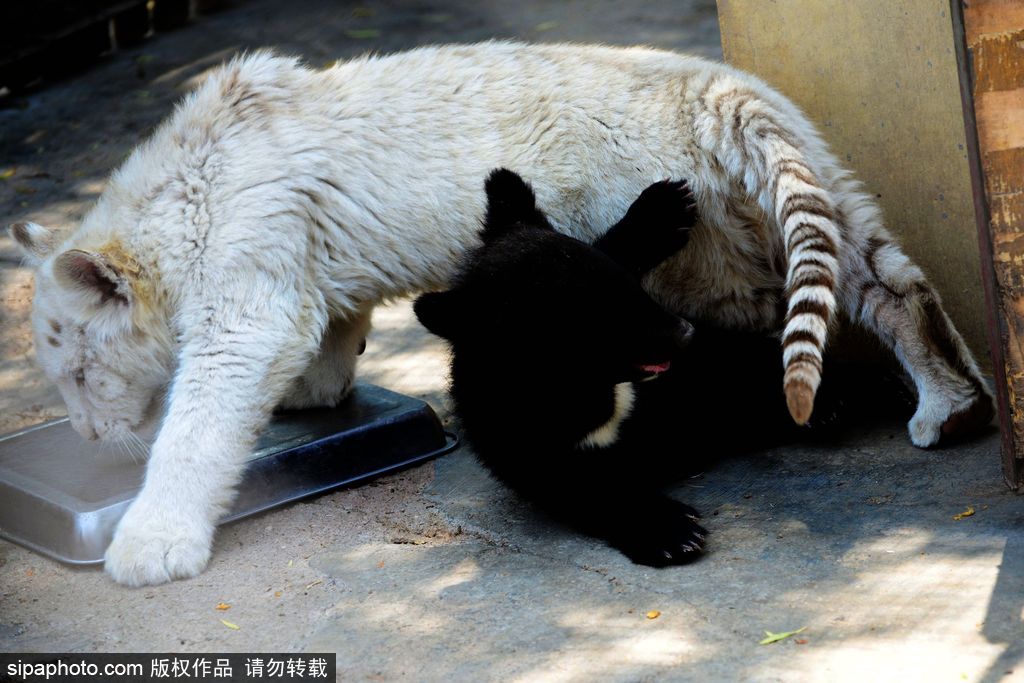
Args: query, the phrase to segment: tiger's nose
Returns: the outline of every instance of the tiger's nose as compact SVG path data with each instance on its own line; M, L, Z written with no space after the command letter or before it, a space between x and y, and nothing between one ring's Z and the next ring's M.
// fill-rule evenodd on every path
M82 437L90 441L97 441L99 438L99 434L92 425L83 425L77 430Z
M86 420L79 414L69 416L73 428L85 439L91 441L95 441L99 439L99 435L92 424Z

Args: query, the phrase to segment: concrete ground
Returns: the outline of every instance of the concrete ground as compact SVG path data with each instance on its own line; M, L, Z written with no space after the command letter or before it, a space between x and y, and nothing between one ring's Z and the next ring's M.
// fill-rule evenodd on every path
M679 487L677 496L702 510L711 535L709 556L689 567L657 571L632 565L615 552L537 517L486 476L465 448L428 465L228 526L220 532L209 571L191 581L135 590L115 586L99 569L71 569L0 541L0 651L324 651L337 653L339 680L800 680L985 681L1024 680L1024 506L1001 482L995 433L955 448L924 453L910 446L901 425L883 425L825 447L791 447L734 459ZM362 3L254 0L178 32L157 36L138 49L119 53L78 77L0 104L0 176L0 223L28 219L55 226L72 226L102 189L106 175L211 65L246 47L274 45L319 64L372 49L388 51L419 44L513 36L529 39L644 43L719 55L714 3L708 0L480 3L416 0ZM0 433L63 414L60 398L35 369L27 322L32 282L5 235L0 241ZM362 368L363 378L428 400L444 416L445 350L416 324L406 301L379 310ZM763 633L807 629L781 643L758 645ZM970 506L974 515L953 519Z

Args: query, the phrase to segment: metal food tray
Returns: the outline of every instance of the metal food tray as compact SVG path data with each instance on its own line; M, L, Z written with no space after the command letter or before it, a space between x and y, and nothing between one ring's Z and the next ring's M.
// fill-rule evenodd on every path
M416 464L448 452L458 444L454 436L446 434L433 410L424 402L371 385L358 384L349 399L337 408L285 412L276 416L259 440L249 461L232 511L219 522L224 523ZM118 521L141 488L145 465L118 454L114 447L83 440L64 418L0 437L0 536L70 565L100 563Z

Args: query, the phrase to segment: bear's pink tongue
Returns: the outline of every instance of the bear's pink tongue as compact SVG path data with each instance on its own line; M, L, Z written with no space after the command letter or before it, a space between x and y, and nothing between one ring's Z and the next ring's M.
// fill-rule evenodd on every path
M670 366L670 361L664 361L666 362L655 364L642 364L638 366L645 372L657 374L667 371Z

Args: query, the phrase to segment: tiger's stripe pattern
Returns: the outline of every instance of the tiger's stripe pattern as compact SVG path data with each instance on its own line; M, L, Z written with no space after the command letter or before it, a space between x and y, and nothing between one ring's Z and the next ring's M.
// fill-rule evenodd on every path
M839 276L838 246L842 239L832 198L802 150L806 147L786 124L784 115L751 89L737 86L730 78L711 79L697 100L704 106L710 129L717 131L718 144L714 151L726 167L742 168L747 192L759 199L766 214L772 216L780 228L786 266L784 289L785 309L782 331L783 361L785 367L784 390L791 415L798 424L804 424L811 416L815 394L821 380L822 356L837 305L835 290Z
M803 425L811 415L815 393L821 381L822 355L838 311L867 327L892 349L919 391L919 408L909 426L913 442L922 447L936 444L943 434L971 433L989 421L993 415L992 395L966 345L943 310L937 293L884 228L880 211L874 201L832 155L814 127L796 106L751 75L720 66L689 78L683 90L684 109L693 130L694 186L706 231L695 231L688 251L660 270L647 283L658 300L679 313L738 327L776 331L780 336L785 373L783 387L792 418Z

